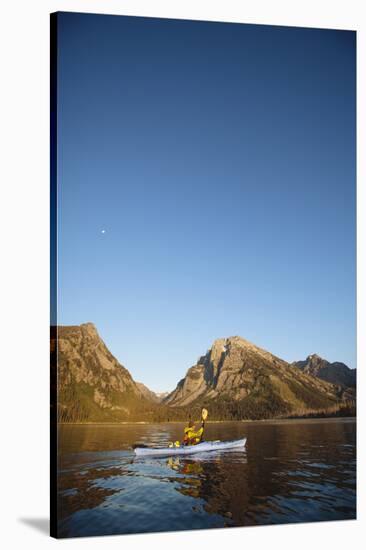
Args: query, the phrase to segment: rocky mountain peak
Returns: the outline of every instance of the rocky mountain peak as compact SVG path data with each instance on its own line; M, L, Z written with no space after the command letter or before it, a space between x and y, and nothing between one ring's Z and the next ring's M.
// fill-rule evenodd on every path
M80 327L83 330L89 335L92 337L99 337L99 335L95 326L92 322L88 322L81 324Z
M57 326L57 346L51 346L54 354L51 358L51 363L57 364L58 376L58 411L60 420L65 421L96 420L124 420L138 415L142 408L150 410L150 404L154 402L151 395L135 382L127 369L114 357L100 337L94 323L85 323L78 326Z
M328 363L328 361L327 361L317 354L315 353L313 353L308 356L306 360L314 363L319 362L324 362Z
M351 369L343 363L337 362L331 363L316 354L311 354L303 361L298 361L291 364L297 367L303 372L307 374L337 385L341 386L344 388L354 388L356 385L356 370Z
M243 407L250 406L262 411L260 414L271 414L273 408L284 411L300 408L328 406L338 401L339 397L336 387L321 380L314 380L302 373L299 369L295 369L285 361L240 336L229 337L216 339L209 350L188 370L185 377L178 384L175 390L163 401L170 406L177 407L194 406L198 403L204 403L212 407L212 403L243 403ZM318 356L314 353L311 360L318 363Z

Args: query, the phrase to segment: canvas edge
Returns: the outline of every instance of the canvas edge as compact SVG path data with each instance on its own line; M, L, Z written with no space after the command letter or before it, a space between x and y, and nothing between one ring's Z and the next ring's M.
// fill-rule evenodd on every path
M58 96L57 92L58 52L58 13L50 13L50 20L50 533L51 537L58 538L57 488L57 121L57 108Z

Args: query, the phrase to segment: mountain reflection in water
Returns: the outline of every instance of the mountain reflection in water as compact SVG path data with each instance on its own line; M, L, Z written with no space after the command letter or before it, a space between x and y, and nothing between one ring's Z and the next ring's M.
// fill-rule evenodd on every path
M135 425L60 425L59 442L59 535L65 537L235 526L330 520L351 519L356 517L356 453L355 448L356 426L354 419L319 420L208 424L205 439L233 439L248 437L246 449L183 456L135 459L131 447L136 442L160 446L181 437L183 424Z

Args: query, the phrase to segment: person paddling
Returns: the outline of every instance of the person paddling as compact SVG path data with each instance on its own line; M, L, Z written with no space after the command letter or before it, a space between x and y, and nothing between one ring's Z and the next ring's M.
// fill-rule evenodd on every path
M202 408L201 419L202 417L201 426L196 432L194 423L190 420L187 427L184 430L183 445L194 445L202 441L206 417L207 419L208 411Z

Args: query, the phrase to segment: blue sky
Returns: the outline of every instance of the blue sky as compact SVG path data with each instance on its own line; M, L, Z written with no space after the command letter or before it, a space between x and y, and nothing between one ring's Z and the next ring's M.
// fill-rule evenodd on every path
M135 379L158 391L171 389L216 338L239 335L287 360L300 360L312 353L356 367L355 274L355 32L60 13L59 18L58 196L59 324L93 322L112 353L128 368Z

